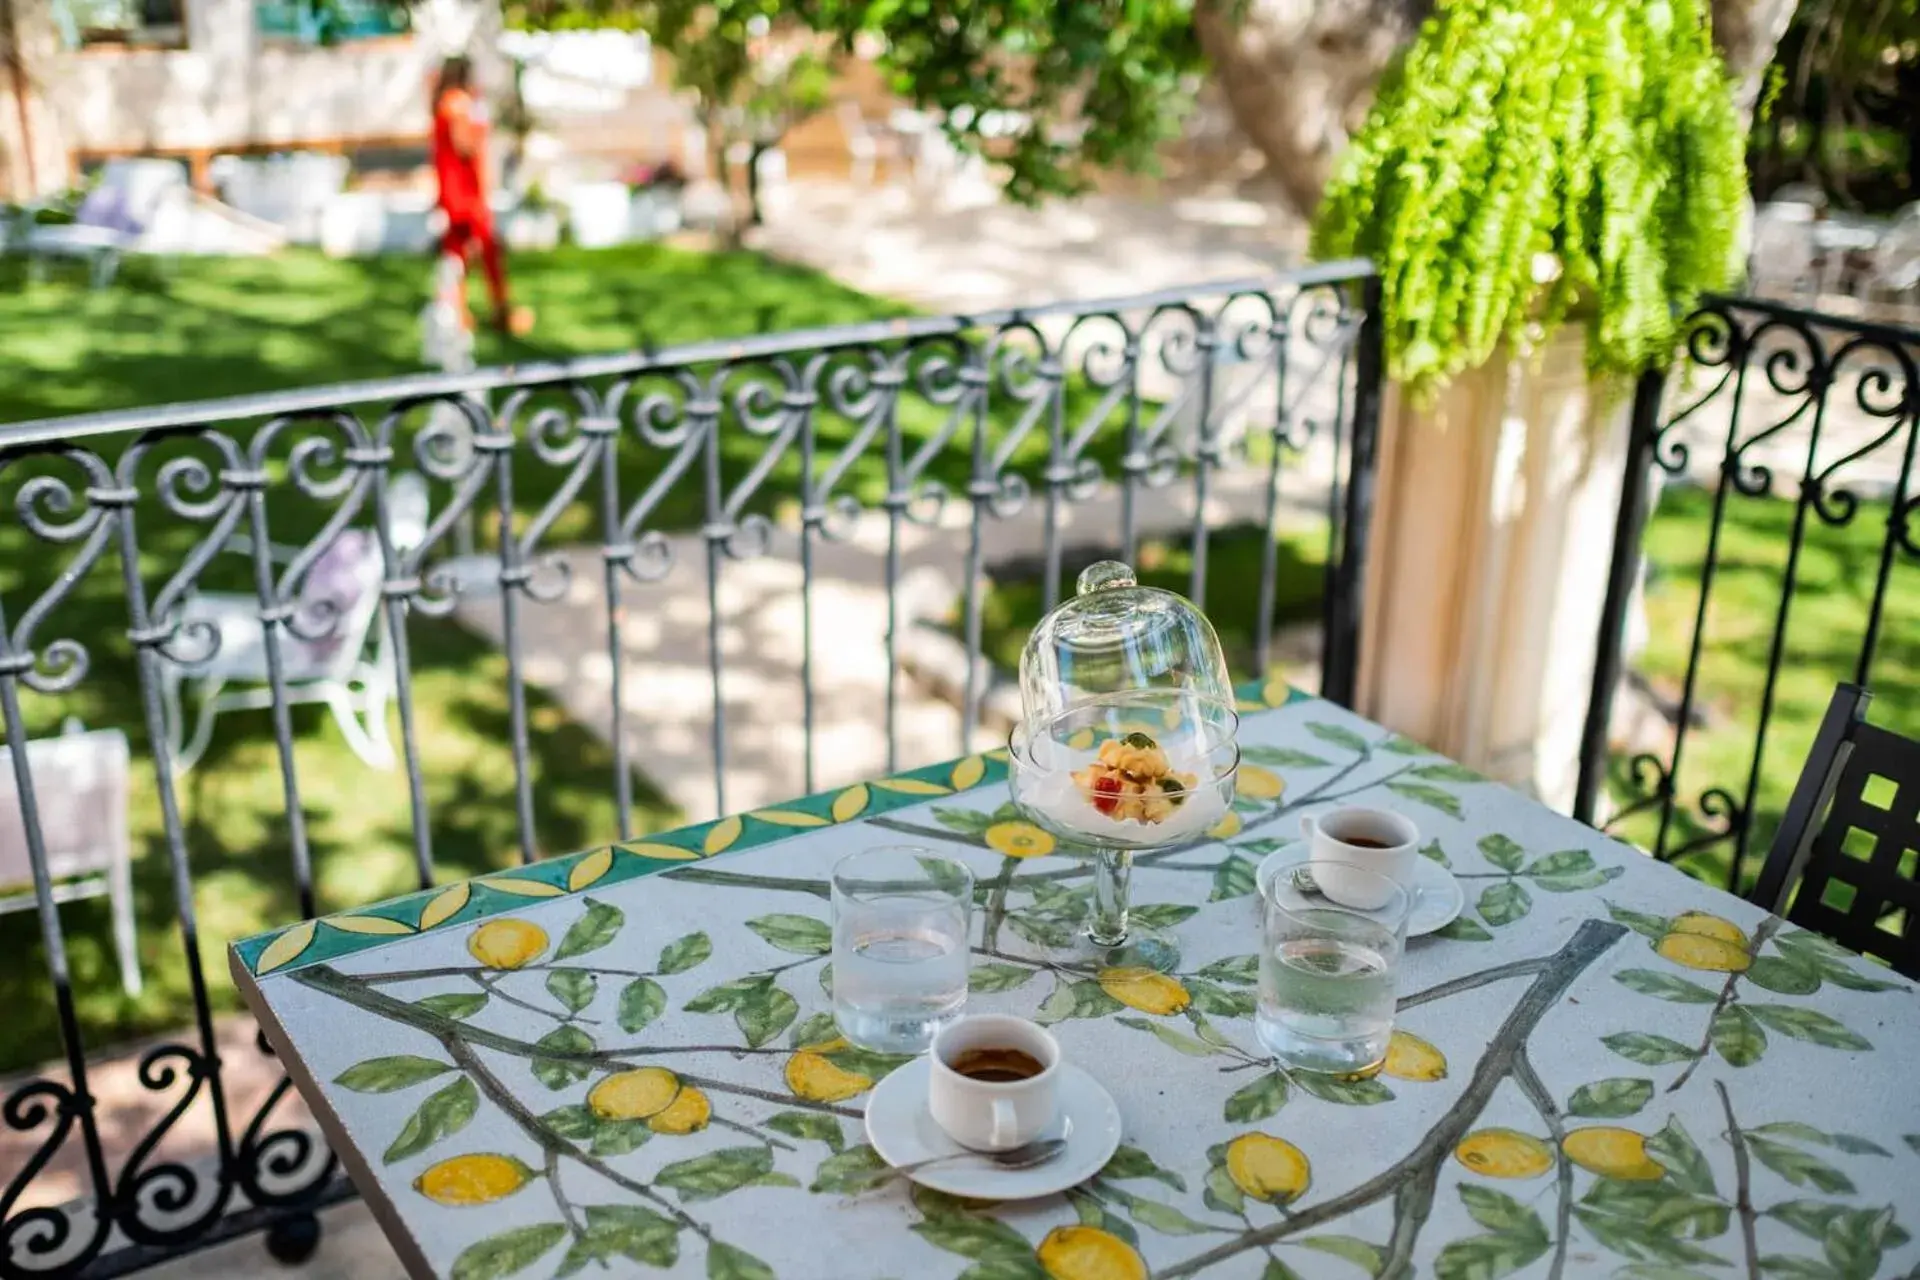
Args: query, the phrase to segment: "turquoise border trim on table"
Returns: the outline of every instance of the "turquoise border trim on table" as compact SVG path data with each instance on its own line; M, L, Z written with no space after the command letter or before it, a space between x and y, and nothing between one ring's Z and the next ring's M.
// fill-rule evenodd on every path
M769 845L807 831L878 815L1005 780L1007 772L1005 747L805 797L788 803L678 828L652 837L600 847L306 921L234 942L231 947L249 973L257 977L325 962L450 924L465 924L523 907L531 900L557 898L666 871L684 863ZM1235 691L1241 712L1270 710L1313 697L1279 681L1243 684Z

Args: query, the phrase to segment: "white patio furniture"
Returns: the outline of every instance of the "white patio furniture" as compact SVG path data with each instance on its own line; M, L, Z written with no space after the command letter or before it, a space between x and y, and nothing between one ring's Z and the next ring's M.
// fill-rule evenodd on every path
M30 270L37 277L48 259L68 259L86 264L92 288L105 288L115 278L123 255L139 247L142 236L166 203L185 200L189 192L185 168L177 161L149 159L114 160L104 166L92 190L83 198L70 223L44 224L32 220L37 211L30 210L14 247L27 256Z
M1901 302L1920 289L1920 201L1904 206L1873 246L1868 267L1862 281L1863 301L1872 301L1878 298Z
M857 101L843 100L836 108L850 158L850 179L860 186L873 186L879 165L884 164L890 180L900 173L907 153L902 137L890 129L869 123Z
M1755 217L1749 263L1749 287L1757 295L1780 294L1796 297L1817 287L1815 226L1810 206L1801 205L1778 206L1771 204L1763 207Z
M61 736L28 741L27 760L54 902L63 903L106 895L110 899L113 939L124 993L135 998L142 992L131 881L128 815L130 754L127 736L118 730L85 730L71 719ZM0 745L0 915L36 908L33 871L11 750Z
M396 762L387 730L387 707L396 679L389 629L377 625L384 567L377 538L371 529L343 530L313 564L299 587L296 618L278 631L282 669L288 704L315 703L327 706L352 751L370 766L387 770ZM274 705L259 601L252 594L201 592L188 597L175 617L181 627L174 645L187 660L163 662L161 697L177 774L185 774L201 759L210 743L215 720L225 711L269 709ZM428 524L428 497L423 479L405 472L389 482L388 496L391 536L397 551L404 553L419 545ZM190 740L185 733L185 702L194 703L195 720ZM277 564L290 560L291 551L275 546L270 553ZM207 654L207 629L218 637L218 647ZM249 549L237 539L230 550Z

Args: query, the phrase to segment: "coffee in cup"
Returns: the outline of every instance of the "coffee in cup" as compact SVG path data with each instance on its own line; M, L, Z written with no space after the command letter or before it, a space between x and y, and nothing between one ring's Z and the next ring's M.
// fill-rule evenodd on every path
M935 1121L956 1143L975 1150L1003 1152L1043 1137L1056 1116L1060 1051L1056 1040L1047 1030L1025 1019L1003 1015L973 1015L950 1023L936 1035L930 1052L929 1109Z
M1362 911L1379 907L1379 885L1365 877L1341 877L1341 866L1360 866L1411 890L1418 857L1418 829L1410 819L1391 811L1350 805L1302 819L1302 833L1309 843L1309 857L1315 882L1328 898Z

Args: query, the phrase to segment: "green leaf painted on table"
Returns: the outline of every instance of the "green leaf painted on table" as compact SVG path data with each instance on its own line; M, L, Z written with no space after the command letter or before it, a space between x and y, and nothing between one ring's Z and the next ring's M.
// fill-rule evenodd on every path
M1808 930L1789 927L1776 933L1774 940L1777 947L1784 951L1798 951L1812 956L1828 958L1845 962L1855 958L1854 953L1823 935Z
M1036 946L1050 948L1062 948L1072 943L1074 928L1066 922L1043 920L1021 911L1007 915L1006 922L1021 938Z
M1199 912L1198 906L1166 903L1149 903L1130 908L1130 917L1147 926L1158 929L1171 929Z
M734 1012L735 1020L750 1047L759 1048L773 1040L795 1020L800 1010L796 999L778 986L767 985L741 1002Z
M1221 1017L1251 1018L1255 1011L1255 995L1247 991L1230 991L1198 977L1188 979L1187 984L1193 1007L1203 1013Z
M1899 1248L1910 1242L1911 1236L1890 1219L1890 1208L1878 1210L1867 1209L1854 1210L1841 1203L1802 1199L1778 1203L1763 1211L1763 1215L1773 1217L1817 1242L1825 1240L1829 1230L1838 1224L1843 1231L1871 1230L1875 1228L1874 1220L1885 1214L1889 1215L1883 1242L1884 1248Z
M1244 1211L1245 1197L1223 1164L1214 1163L1210 1167L1203 1184L1203 1202L1209 1208L1224 1213L1239 1214Z
M1392 734L1375 744L1378 749L1395 755L1414 756L1429 754L1428 748L1418 742L1401 734Z
M913 1061L915 1055L888 1054L849 1044L821 1054L830 1062L843 1070L865 1076L877 1082L895 1070Z
M1774 946L1781 956L1819 976L1824 980L1847 989L1872 992L1896 989L1899 984L1882 981L1859 972L1855 967L1859 958L1844 948L1820 935L1801 930L1779 932L1773 939Z
M748 920L747 926L771 945L786 952L803 955L826 955L832 950L831 928L824 922L810 917L787 913L775 913Z
M976 810L935 807L930 811L936 822L950 830L976 838L983 836L985 831L994 824L994 816Z
M1668 918L1627 909L1608 902L1607 908L1612 921L1626 926L1642 936L1657 942L1668 933Z
M570 1013L578 1013L592 1003L597 991L597 979L592 973L576 968L560 968L549 972L545 984L547 991Z
M1839 1276L1829 1264L1822 1260L1778 1255L1763 1255L1759 1260L1760 1269L1765 1275L1785 1278L1789 1280L1840 1280Z
M1902 1141L1913 1151L1917 1154L1920 1154L1920 1134L1907 1134L1902 1136Z
M1891 1159L1892 1153L1878 1144L1867 1139L1848 1134L1823 1131L1801 1122L1785 1121L1756 1126L1747 1131L1771 1138L1811 1142L1834 1147L1849 1154L1870 1154Z
M1453 762L1439 762L1417 767L1410 771L1410 776L1429 781L1471 784L1487 781L1486 777L1475 770Z
M1073 1018L1097 1018L1117 1011L1124 1006L1103 990L1097 981L1087 979L1078 981L1059 983L1042 1004L1035 1017L1035 1021L1043 1025L1050 1025Z
M1825 1047L1858 1051L1870 1050L1873 1046L1869 1041L1853 1032L1830 1016L1812 1009L1784 1005L1749 1003L1745 1008L1769 1029L1791 1037Z
M1212 1056L1216 1051L1213 1047L1159 1023L1152 1023L1140 1018L1124 1017L1114 1020L1121 1025L1152 1034L1164 1044L1185 1055L1197 1057Z
M1493 940L1494 935L1469 915L1463 914L1434 932L1435 936L1458 941L1484 942Z
M1224 1103L1224 1119L1230 1123L1240 1124L1257 1122L1272 1116L1286 1104L1289 1094L1287 1077L1279 1071L1273 1071L1236 1090Z
M559 1089L586 1079L593 1071L591 1064L552 1057L535 1057L531 1063L532 1075L549 1089ZM536 1047L553 1053L573 1055L593 1053L596 1046L588 1034L576 1026L567 1025L554 1028L536 1042Z
M696 1013L729 1012L736 1010L748 1000L771 986L773 981L772 975L760 973L733 980L698 993L683 1006L686 1011Z
M567 1263L574 1263L576 1253L586 1255L578 1259L579 1267L590 1261L604 1263L618 1256L658 1268L670 1268L678 1261L680 1226L670 1218L639 1205L612 1204L584 1206L585 1230L568 1255Z
M1321 741L1358 753L1367 751L1367 742L1360 734L1346 727L1323 722L1311 722L1305 725L1306 730Z
M428 996L414 1002L416 1006L438 1016L458 1020L469 1018L484 1009L490 1000L486 993L465 993L457 992Z
M684 936L664 947L658 959L657 970L662 975L678 974L695 968L711 956L712 949L710 940L705 932L695 932Z
M641 977L629 981L620 993L617 1014L618 1025L627 1032L638 1032L654 1021L666 1009L667 995L663 988L650 978Z
M1478 850L1485 859L1500 870L1510 873L1517 873L1524 862L1524 849L1510 837L1496 832L1481 838L1477 843Z
M789 1044L796 1049L819 1046L840 1038L841 1033L830 1012L820 1011L796 1023L789 1032Z
M1478 912L1488 923L1497 927L1504 926L1524 917L1531 910L1532 900L1525 888L1516 881L1509 880L1497 883L1483 890L1477 901Z
M1220 1031L1202 1015L1191 1011L1188 1015L1199 1038L1209 1044L1222 1049L1233 1050L1237 1048L1232 1039Z
M1457 819L1463 816L1463 808L1458 797L1435 786L1402 778L1397 778L1385 784L1388 790L1406 798L1436 809Z
M1238 842L1230 847L1250 857L1263 858L1284 846L1296 842L1296 838L1264 837Z
M772 1171L772 1149L762 1146L722 1149L666 1165L653 1178L655 1185L674 1189L684 1203L712 1199L747 1185Z
M1827 1260L1845 1280L1873 1280L1878 1275L1884 1250L1889 1244L1894 1226L1892 1205L1880 1210L1858 1210L1839 1218L1829 1225L1822 1241Z
M1755 959L1744 973L1745 979L1763 988L1780 994L1795 995L1811 994L1820 988L1823 980L1816 969L1779 956L1762 956Z
M1308 769L1328 766L1330 762L1311 753L1288 747L1263 745L1241 747L1241 758L1246 761L1271 767Z
M1699 984L1671 974L1647 969L1627 969L1614 974L1615 980L1637 992L1675 1003L1714 1004L1718 998L1718 994Z
M1664 1128L1646 1140L1645 1148L1655 1161L1668 1170L1668 1180L1681 1190L1707 1195L1717 1194L1712 1171L1702 1152L1677 1117L1670 1117Z
M1214 870L1209 901L1231 900L1252 894L1257 887L1256 864L1236 853L1228 855Z
M817 1113L790 1111L776 1114L765 1121L766 1127L795 1138L821 1141L837 1154L844 1149L844 1135L840 1120L833 1116Z
M1198 970L1195 976L1213 981L1237 985L1252 985L1258 981L1258 958L1255 954L1225 958L1211 963Z
M652 1135L645 1122L640 1120L602 1119L582 1103L553 1109L541 1117L542 1122L551 1133L572 1142L585 1145L595 1157L608 1157L627 1154L645 1144Z
M1749 1152L1764 1165L1796 1186L1807 1186L1828 1194L1852 1195L1856 1186L1847 1175L1817 1157L1784 1143L1755 1134L1747 1134L1746 1139Z
M1598 868L1588 850L1572 849L1549 854L1527 865L1522 872L1538 889L1562 893L1598 888L1625 873L1622 867Z
M1593 1082L1576 1089L1568 1101L1567 1110L1570 1115L1586 1118L1619 1118L1637 1114L1652 1098L1654 1091L1653 1081L1643 1078L1616 1077Z
M707 1248L707 1280L775 1280L775 1274L772 1268L755 1256L735 1246L711 1239Z
M610 943L625 924L624 913L616 906L588 897L585 901L586 911L569 927L552 959L557 961L592 952Z
M1328 1234L1303 1238L1294 1243L1343 1259L1359 1267L1369 1276L1377 1276L1384 1267L1384 1250L1360 1238L1348 1235Z
M911 1230L936 1247L963 1256L984 1261L1002 1258L1031 1259L1034 1247L1016 1230L992 1218L967 1214L960 1214L948 1217L932 1218L912 1225Z
M1729 1004L1716 1011L1709 1025L1712 1046L1728 1064L1737 1068L1749 1066L1760 1060L1767 1046L1767 1039L1758 1022L1739 1004Z
M1129 1197L1126 1208L1136 1222L1156 1232L1166 1235L1195 1235L1216 1231L1220 1228L1196 1221L1172 1206L1142 1197Z
M387 1093L410 1087L455 1069L450 1064L414 1055L391 1055L362 1061L346 1069L334 1079L334 1083L349 1090L366 1093Z
M1132 1223L1110 1210L1105 1202L1088 1190L1076 1188L1065 1193L1081 1225L1095 1227L1119 1238L1137 1248L1139 1241L1138 1233ZM1132 1198L1114 1188L1108 1188L1108 1193L1121 1203L1130 1203Z
M1686 1267L1661 1263L1631 1263L1613 1272L1614 1280L1714 1280L1708 1273Z
M1644 1065L1661 1065L1692 1060L1696 1056L1693 1048L1664 1036L1641 1032L1622 1032L1602 1037L1602 1043L1617 1054Z
M999 963L989 963L974 967L969 974L969 989L976 993L997 993L1015 989L1024 985L1033 978L1038 971L1024 966Z
M821 1162L809 1187L814 1193L858 1194L883 1184L894 1176L890 1167L870 1145L862 1144L841 1150Z
M1393 1100L1394 1095L1378 1078L1356 1079L1303 1072L1295 1076L1294 1083L1309 1094L1324 1101L1346 1105L1375 1105Z
M430 1095L406 1122L397 1137L384 1153L383 1162L390 1164L418 1153L434 1143L459 1131L471 1121L478 1107L478 1092L471 1080L463 1075L459 1079Z
M601 1121L585 1104L572 1104L551 1110L540 1117L542 1124L553 1134L569 1141L584 1142L591 1138L594 1130Z
M1438 839L1434 839L1418 849L1419 854L1445 868L1451 868L1451 863Z
M1513 1197L1492 1189L1469 1184L1459 1187L1459 1193L1471 1218L1486 1230L1497 1233L1523 1234L1545 1237L1545 1231L1538 1216L1532 1209Z
M512 1229L484 1239L466 1248L456 1259L450 1272L452 1280L493 1280L518 1273L537 1261L570 1233L563 1223L545 1223Z
M1543 1234L1538 1238L1516 1235L1492 1234L1474 1236L1452 1242L1443 1247L1434 1263L1434 1275L1440 1280L1495 1280L1528 1265L1546 1253L1551 1243Z
M1164 1168L1142 1149L1129 1145L1121 1145L1099 1173L1099 1177L1116 1180L1152 1179L1179 1191L1186 1191L1186 1181L1180 1175Z
M1710 1251L1655 1226L1646 1217L1621 1215L1593 1210L1584 1204L1574 1207L1574 1213L1588 1233L1605 1248L1624 1257L1644 1262L1676 1266L1700 1263L1726 1265L1725 1260Z

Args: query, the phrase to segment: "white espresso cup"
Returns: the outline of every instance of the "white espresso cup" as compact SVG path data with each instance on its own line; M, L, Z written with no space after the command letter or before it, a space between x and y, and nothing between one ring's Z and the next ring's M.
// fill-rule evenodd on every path
M1363 877L1342 877L1340 871L1343 866L1359 866L1392 880L1410 891L1417 858L1418 829L1410 819L1388 810L1349 806L1301 818L1302 833L1309 843L1313 879L1322 892L1335 901L1358 910L1372 910L1384 905L1378 884Z
M1055 1120L1061 1056L1057 1041L1047 1030L1026 1019L1003 1015L971 1015L946 1025L935 1036L930 1053L929 1107L934 1120L958 1144L978 1151L1005 1151L1039 1139ZM1016 1051L1040 1063L1041 1072L1018 1080L993 1081L971 1077L954 1069L969 1056L996 1049Z

